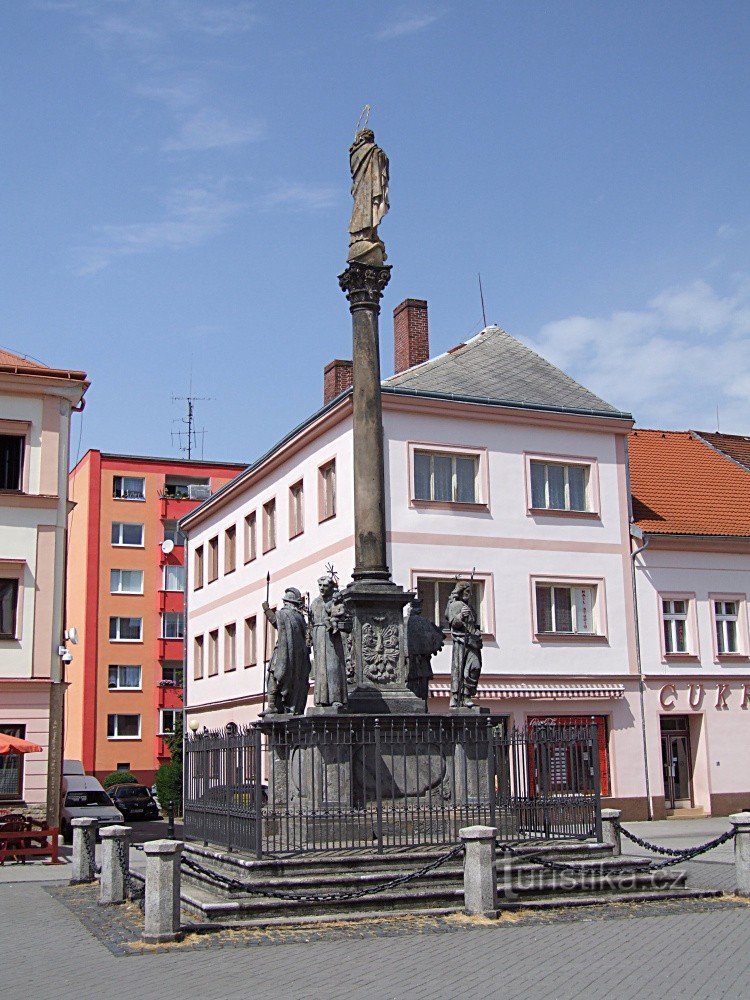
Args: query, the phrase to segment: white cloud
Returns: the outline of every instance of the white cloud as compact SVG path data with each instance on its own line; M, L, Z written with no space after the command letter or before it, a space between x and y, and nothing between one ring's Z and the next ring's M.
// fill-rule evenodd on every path
M392 22L384 26L377 34L377 38L383 40L390 39L418 32L430 26L443 16L443 11L433 12L424 11L422 12L404 12Z
M331 208L339 200L339 192L333 187L311 185L300 183L291 183L289 184L281 184L267 194L261 199L260 206L267 209L282 206L297 210L317 210Z
M94 243L80 250L80 263L75 272L80 276L88 276L102 271L118 258L164 250L174 251L199 245L222 232L233 218L245 207L242 203L231 201L215 190L202 186L189 186L174 190L165 200L165 217L154 221L101 226L94 228Z
M640 427L715 429L718 404L722 430L744 433L750 432L750 409L747 401L750 394L750 278L737 281L730 293L722 295L704 281L662 291L640 310L615 312L607 317L575 316L546 324L529 343L541 354L607 401L633 414Z
M202 151L240 145L260 138L263 133L263 127L258 123L232 123L217 111L209 108L202 108L191 115L183 122L177 134L165 141L162 148L166 151Z

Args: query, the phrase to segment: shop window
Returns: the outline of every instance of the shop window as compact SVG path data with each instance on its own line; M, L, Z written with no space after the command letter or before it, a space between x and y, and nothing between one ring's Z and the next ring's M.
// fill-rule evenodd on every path
M580 736L571 731L570 727L596 727L595 752L597 753L600 778L600 795L605 796L610 795L610 782L607 717L603 716L546 716L528 718L529 726L537 728L546 727L548 739L540 740L537 746L529 745L529 762L532 793L541 794L546 790L551 794L594 794L594 762L589 759L584 730L580 730Z

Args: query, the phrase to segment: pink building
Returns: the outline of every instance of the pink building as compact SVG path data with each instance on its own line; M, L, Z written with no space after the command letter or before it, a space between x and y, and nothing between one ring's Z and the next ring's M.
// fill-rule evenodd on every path
M646 815L644 763L639 710L639 681L630 549L627 440L633 421L495 326L445 354L429 360L426 302L409 299L395 311L395 375L383 383L388 558L394 581L420 593L426 614L440 624L454 577L474 575L475 596L484 634L484 666L478 693L479 702L516 723L542 718L595 720L598 726L604 802L622 806L627 816ZM263 708L263 662L272 648L264 637L262 608L268 572L273 606L288 585L315 594L317 577L331 561L345 586L353 568L351 362L337 361L326 367L324 407L180 523L188 534L186 711L189 725L209 728L252 721ZM447 711L451 653L450 641L433 662L430 712Z
M26 809L56 824L59 810L66 652L64 632L65 571L67 540L69 442L71 414L79 409L88 384L84 372L51 368L0 349L0 731L32 740L43 748L41 753L0 757L0 808Z
M643 684L644 716L649 778L648 787L654 818L690 812L725 815L750 806L750 646L747 599L750 586L750 439L728 435L637 430L629 437L634 517L644 536L634 557Z

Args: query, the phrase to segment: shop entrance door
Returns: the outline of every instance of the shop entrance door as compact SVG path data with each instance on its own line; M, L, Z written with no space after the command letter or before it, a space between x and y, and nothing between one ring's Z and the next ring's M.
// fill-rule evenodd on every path
M661 719L662 756L665 796L665 807L669 809L690 808L693 804L692 779L692 765L688 721L685 716L671 716Z

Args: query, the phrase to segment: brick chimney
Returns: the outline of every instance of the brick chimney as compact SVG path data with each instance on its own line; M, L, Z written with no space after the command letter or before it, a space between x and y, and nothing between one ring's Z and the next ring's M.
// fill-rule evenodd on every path
M394 309L394 363L395 375L429 359L429 340L427 302L424 300L408 298Z
M349 360L334 359L324 367L324 405L353 385L353 362Z

